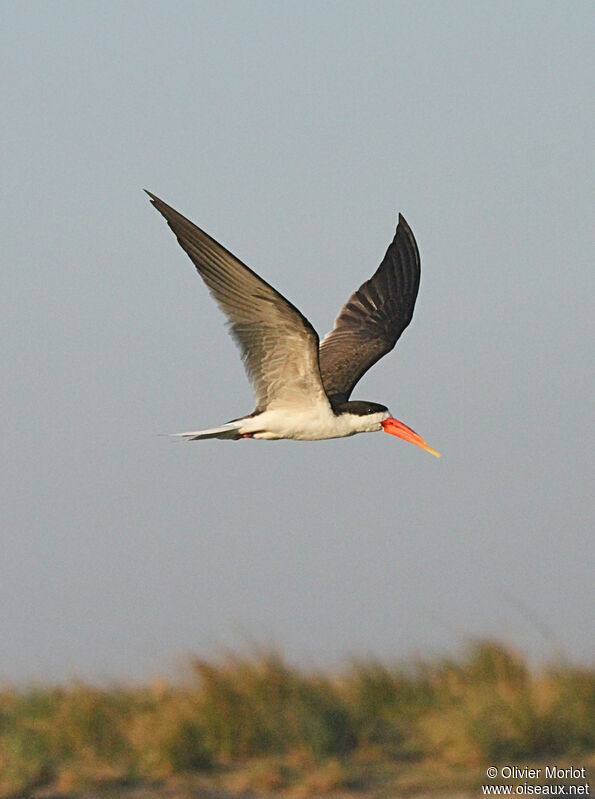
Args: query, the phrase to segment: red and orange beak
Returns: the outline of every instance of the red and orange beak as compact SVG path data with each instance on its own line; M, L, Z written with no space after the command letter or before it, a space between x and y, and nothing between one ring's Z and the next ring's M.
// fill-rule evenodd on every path
M384 432L394 435L414 444L426 450L436 457L440 457L440 453L432 448L416 433L403 423L392 417L390 417L381 422Z

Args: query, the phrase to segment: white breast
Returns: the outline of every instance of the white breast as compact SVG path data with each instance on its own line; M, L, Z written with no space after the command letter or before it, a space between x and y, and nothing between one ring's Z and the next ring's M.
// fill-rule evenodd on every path
M347 414L334 415L328 403L320 403L304 408L284 408L270 409L254 417L244 419L239 433L252 435L256 439L268 439L319 440L349 436L362 432L375 432L381 429L380 422L389 414L383 413L366 416Z

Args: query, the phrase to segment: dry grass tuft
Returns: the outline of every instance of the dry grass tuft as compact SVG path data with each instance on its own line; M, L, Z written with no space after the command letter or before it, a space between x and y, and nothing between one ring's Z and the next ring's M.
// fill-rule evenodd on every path
M221 662L193 660L194 681L184 687L164 682L144 687L103 689L80 683L63 687L0 691L0 798L34 794L38 788L50 785L66 795L93 788L115 791L127 786L195 774L236 792L320 796L368 786L400 785L400 791L473 787L486 763L536 762L543 758L584 757L595 751L595 673L560 663L534 673L520 655L494 642L479 642L460 658L393 666L371 661L355 663L340 676L306 672L288 665L277 653L253 657L229 656Z

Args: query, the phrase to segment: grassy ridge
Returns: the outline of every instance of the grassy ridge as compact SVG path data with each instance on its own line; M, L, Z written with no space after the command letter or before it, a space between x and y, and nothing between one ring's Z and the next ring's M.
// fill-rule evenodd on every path
M566 665L551 666L537 673L530 670L523 658L501 645L486 642L474 645L458 660L422 661L413 665L392 667L373 661L354 663L340 675L311 673L289 666L280 656L228 657L222 662L192 661L195 680L184 686L164 682L142 687L104 689L80 683L63 687L0 691L0 797L8 797L46 785L56 785L63 793L85 787L161 780L179 774L202 773L231 787L268 791L293 787L304 794L407 778L409 788L465 787L484 764L539 761L545 758L586 755L595 751L595 673Z

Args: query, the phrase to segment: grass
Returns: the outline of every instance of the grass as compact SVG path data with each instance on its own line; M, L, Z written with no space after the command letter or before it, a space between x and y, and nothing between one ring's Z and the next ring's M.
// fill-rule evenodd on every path
M421 791L478 788L486 764L560 762L567 758L592 763L595 750L595 673L559 663L534 672L520 655L497 643L483 642L471 646L461 657L393 666L369 661L352 663L342 674L312 673L290 666L276 653L247 657L229 656L219 663L196 659L192 663L194 678L185 686L160 680L148 686L102 688L78 682L67 686L0 691L0 797L32 796L48 786L66 796L88 789L125 791L127 785L158 784L167 780L197 778L233 792L288 793L295 796L322 795L335 791L368 790L374 796L409 794Z

